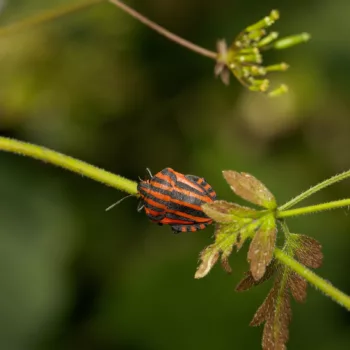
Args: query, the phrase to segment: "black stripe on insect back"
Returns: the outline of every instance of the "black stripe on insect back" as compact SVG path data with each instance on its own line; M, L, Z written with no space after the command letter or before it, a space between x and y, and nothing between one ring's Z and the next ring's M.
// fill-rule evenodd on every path
M153 201L163 205L166 207L167 207L168 202L161 199L152 195L153 194L147 193L145 195L144 204L146 205L148 203L147 199L151 199Z
M201 206L202 205L206 202L196 197L189 195L189 196L181 192L174 190L172 193L171 198L181 201L185 206L186 204L187 203L192 204L197 206Z
M170 182L164 179L162 179L158 177L154 176L156 177L153 177L152 182L155 182L169 187L170 189L171 187L172 186Z
M163 212L167 209L159 207L158 207L150 204L150 203L146 201L145 200L143 205L145 205L143 206L153 211L159 212Z
M181 182L181 180L178 180L176 184L176 188L177 187L181 189L186 190L193 193L197 194L201 196L203 196L207 193L203 190L204 191L200 191L195 188L190 186L185 183Z
M154 192L159 193L165 196L172 196L172 192L174 191L170 190L172 191L164 190L164 189L153 186L152 185L151 191ZM147 193L147 196L149 196L149 193Z
M168 209L176 211L180 214L183 213L193 216L193 220L195 220L196 216L198 218L207 218L207 216L203 211L194 209L187 206L185 205L187 204L179 204L175 203L172 201L171 200L168 204Z
M212 187L207 183L205 179L194 175L185 175L187 176L185 177L194 182L201 187L206 194L208 194L214 201L216 198L216 194Z
M164 216L170 219L185 221L189 223L190 224L194 222L195 222L195 218L189 218L176 214L167 212ZM185 223L184 225L186 225Z
M163 219L165 215L164 214L158 215L153 215L149 213L147 215L149 219L155 221L159 221Z

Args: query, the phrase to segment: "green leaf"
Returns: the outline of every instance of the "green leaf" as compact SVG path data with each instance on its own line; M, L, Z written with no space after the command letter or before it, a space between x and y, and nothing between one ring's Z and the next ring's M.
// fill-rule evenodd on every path
M243 224L251 221L251 218L259 218L262 214L255 210L250 208L241 206L237 204L228 202L223 200L219 200L214 202L203 204L202 208L206 215L207 215L215 221L221 223L226 223L239 222Z
M270 191L258 180L253 176L249 174L236 172L236 171L229 170L227 171L223 171L223 175L225 179L228 183L233 191L239 196L244 199L254 204L264 207L268 209L275 209L277 206L276 200Z
M250 245L248 256L248 260L250 263L250 270L254 279L259 280L265 274L266 268L270 263L272 261L276 238L277 230L275 219L273 214L264 216L261 220L261 225L255 235Z
M223 267L226 272L231 272L231 268L228 262L228 259L232 252L233 248L236 245L238 249L243 245L244 241L249 237L253 236L255 231L260 225L259 220L249 219L248 223L242 222L238 223L236 222L228 224L219 224L216 226L215 239L215 243L205 248L200 255L200 263L195 274L195 278L202 278L207 275L218 260L221 253L221 262Z

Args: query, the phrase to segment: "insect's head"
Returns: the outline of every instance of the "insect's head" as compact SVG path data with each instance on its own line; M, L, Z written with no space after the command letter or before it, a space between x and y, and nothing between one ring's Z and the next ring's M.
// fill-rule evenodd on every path
M137 190L140 197L143 198L147 196L146 190L147 191L150 187L150 181L152 180L153 176L149 168L146 168L146 173L147 171L146 178L145 180L144 180L139 177L139 181L140 180L137 186Z
M140 200L137 208L138 212L142 211L142 210L144 207L144 200L147 196L148 190L149 190L151 186L150 181L152 180L153 176L149 168L146 168L147 175L146 173L147 178L144 180L140 178L139 179L140 181L137 186L137 190L140 197Z

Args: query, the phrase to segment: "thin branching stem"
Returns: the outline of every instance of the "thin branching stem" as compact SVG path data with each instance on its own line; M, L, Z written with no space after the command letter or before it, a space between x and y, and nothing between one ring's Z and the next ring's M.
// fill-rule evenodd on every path
M341 199L343 200L334 201L315 205L304 207L282 211L278 210L277 214L277 218L284 218L293 216L297 216L307 214L330 210L342 207L349 206L350 206L350 199Z
M137 197L137 183L94 166L66 155L60 153L41 146L3 137L0 137L0 151L4 151L26 156L46 162L71 171L90 178L106 185L126 192Z
M292 258L281 250L275 247L275 257L282 263L290 268L316 288L323 292L326 295L345 308L350 311L350 297L336 288L331 284L327 281L323 279L307 268L303 265Z
M337 182L341 181L350 177L350 170L349 170L334 176L312 187L308 190L304 192L299 195L278 208L280 212L284 210L288 209L305 199L319 191Z
M206 49L195 44L173 33L152 21L133 9L122 2L118 0L107 0L116 6L147 26L155 31L159 34L180 45L203 56L210 58L215 60L217 57L217 53Z
M29 18L0 28L0 37L15 33L24 31L28 29L44 23L49 22L56 19L81 10L85 9L94 5L102 3L108 0L88 0L86 1L62 6L42 12Z
M114 5L161 35L174 42L186 48L203 56L216 60L217 58L217 53L213 51L206 49L187 40L173 33L144 16L129 6L118 0L87 0L81 3L72 4L45 11L22 21L0 28L0 37L17 32L23 31L30 28L58 18L84 9L96 4L102 3L107 1Z

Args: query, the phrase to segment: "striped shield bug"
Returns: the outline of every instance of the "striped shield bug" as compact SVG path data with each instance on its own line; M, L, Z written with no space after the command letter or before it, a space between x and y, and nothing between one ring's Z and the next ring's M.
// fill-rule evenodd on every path
M208 183L202 178L192 175L185 175L177 172L170 168L166 168L153 176L150 173L150 179L146 180L141 180L138 185L138 190L141 200L138 210L144 209L151 221L163 225L169 225L175 233L182 232L193 232L203 229L208 225L212 223L212 219L207 216L201 209L201 205L212 202L216 199L216 193Z

